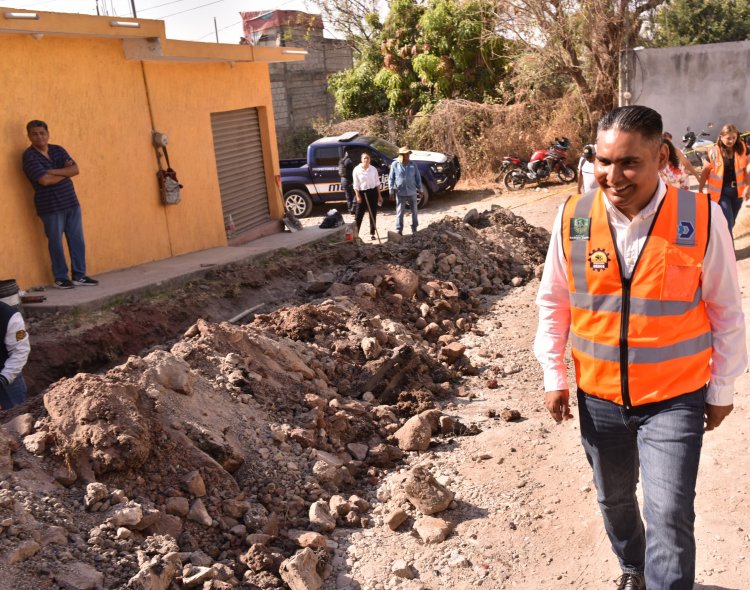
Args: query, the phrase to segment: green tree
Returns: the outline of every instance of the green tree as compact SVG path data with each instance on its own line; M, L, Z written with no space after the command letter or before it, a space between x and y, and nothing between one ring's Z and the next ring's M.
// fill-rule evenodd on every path
M653 26L653 40L651 44L657 47L666 47L750 40L750 0L672 0L655 14Z
M428 0L426 5L414 0L391 0L389 13L371 42L358 45L361 52L353 68L329 78L329 88L336 100L337 109L343 117L362 116L385 111L415 113L429 108L442 98L462 98L479 101L495 98L498 94L498 82L508 73L504 39L497 34L497 23L492 0Z

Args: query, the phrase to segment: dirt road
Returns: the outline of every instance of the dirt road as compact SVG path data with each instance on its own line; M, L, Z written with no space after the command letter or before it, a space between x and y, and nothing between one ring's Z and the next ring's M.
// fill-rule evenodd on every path
M457 507L440 515L454 524L454 533L440 545L425 545L417 537L382 526L341 536L334 563L338 572L327 582L327 588L395 588L466 589L478 587L537 590L570 587L587 590L610 588L620 572L603 531L590 472L579 442L576 420L557 427L542 408L542 375L531 351L536 322L534 299L539 281L534 281L488 303L493 309L479 324L482 335L472 333L463 338L469 357L483 372L467 381L463 393L473 401L460 398L445 410L465 422L477 422L484 431L477 436L449 439L425 453L411 456L409 465L425 465L456 494ZM737 381L735 410L721 428L705 436L697 495L697 588L716 590L745 590L750 587L750 497L750 471L747 391L750 379L746 373ZM488 208L494 204L509 207L532 223L550 229L557 208L573 186L499 195L490 190L473 201L459 191L450 199L435 200L419 217L425 225L433 215L462 215L471 207ZM748 291L750 284L750 209L744 210L736 228L739 272L746 318L750 318ZM523 420L509 423L496 417L504 409L519 410ZM498 388L488 388L492 378L497 378Z

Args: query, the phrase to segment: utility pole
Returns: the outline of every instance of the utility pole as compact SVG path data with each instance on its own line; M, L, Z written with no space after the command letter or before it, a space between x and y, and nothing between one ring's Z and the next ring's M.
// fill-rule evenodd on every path
M216 17L213 17L215 33L216 43L219 43L218 30L217 25L217 21Z
M137 14L135 4L135 0L131 0L131 6L132 10L133 18L137 18Z

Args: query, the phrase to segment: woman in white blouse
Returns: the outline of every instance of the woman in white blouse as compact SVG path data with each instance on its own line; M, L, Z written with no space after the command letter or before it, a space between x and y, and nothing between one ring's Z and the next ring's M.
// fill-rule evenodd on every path
M370 233L372 241L376 238L376 217L378 207L382 206L383 202L382 196L380 190L380 180L378 172L376 168L370 164L370 157L368 153L363 153L361 157L361 163L354 168L353 173L353 185L357 201L355 220L358 234L362 223L365 213L369 213L370 225Z

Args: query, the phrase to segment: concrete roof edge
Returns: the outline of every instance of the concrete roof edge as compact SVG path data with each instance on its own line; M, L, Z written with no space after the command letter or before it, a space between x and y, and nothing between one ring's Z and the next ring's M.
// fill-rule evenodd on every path
M228 62L260 62L269 63L278 62L301 61L307 52L301 48L222 44L166 39L164 21L159 20L49 12L0 7L0 34L29 34L38 38L45 35L58 36L113 38L122 40L127 59L175 61Z

